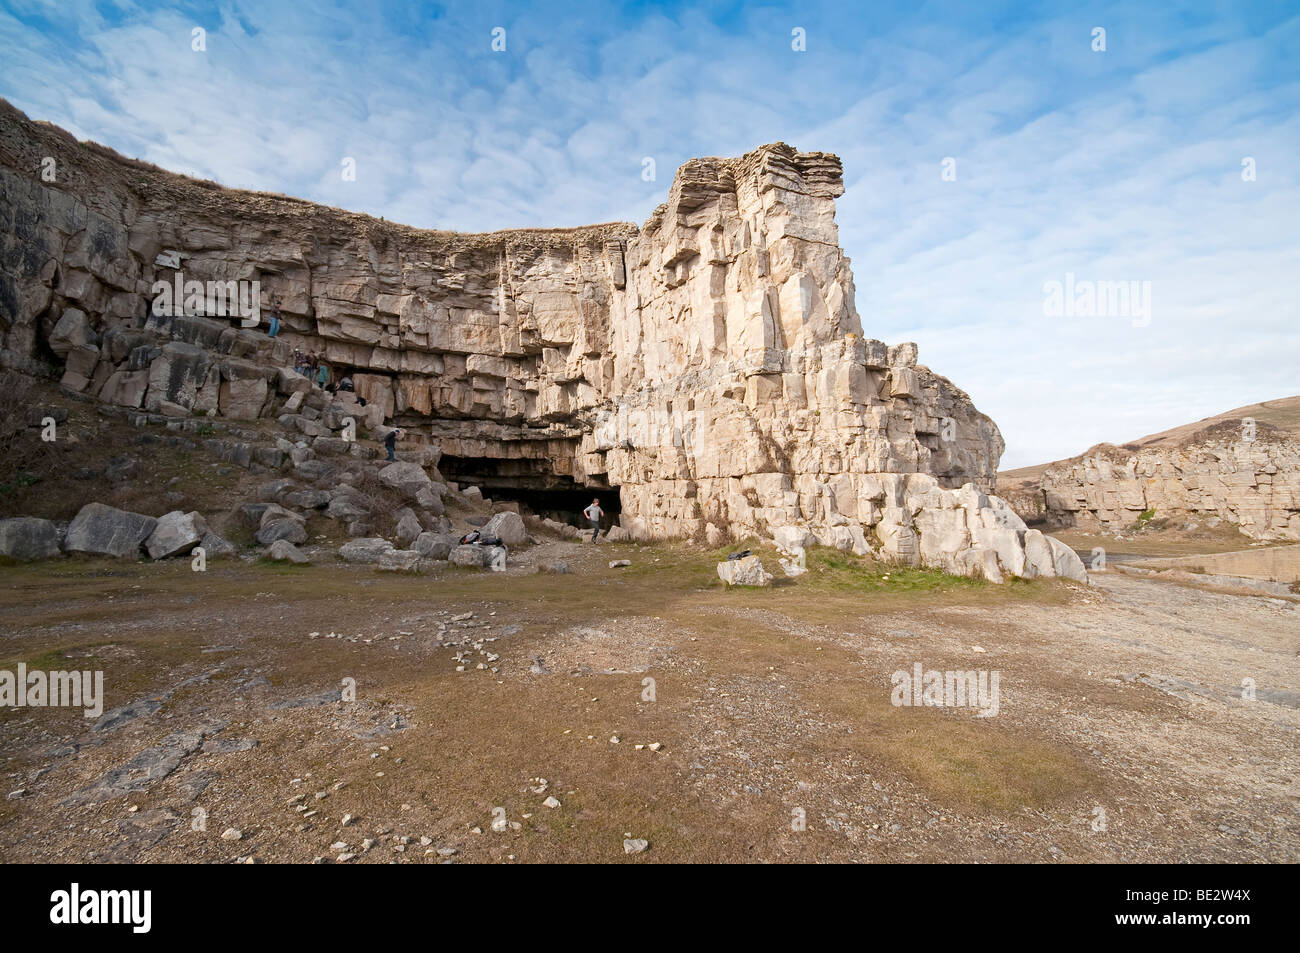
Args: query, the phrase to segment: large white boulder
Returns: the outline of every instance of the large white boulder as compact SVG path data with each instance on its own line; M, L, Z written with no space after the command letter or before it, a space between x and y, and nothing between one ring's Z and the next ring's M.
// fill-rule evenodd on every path
M498 537L508 546L516 546L525 543L528 538L527 531L522 519L518 513L507 511L495 514L482 528L481 532L484 537Z
M717 572L720 579L729 586L735 585L746 586L769 586L774 577L765 571L760 558L755 554L735 560L726 560L717 564Z

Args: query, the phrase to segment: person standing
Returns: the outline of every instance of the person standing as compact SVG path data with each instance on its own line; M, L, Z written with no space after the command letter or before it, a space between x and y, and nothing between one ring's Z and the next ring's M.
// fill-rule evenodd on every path
M604 514L599 504L599 499L593 499L591 504L582 512L588 521L593 532L592 539L592 543L596 542L600 529L600 521Z
M276 299L272 304L269 314L269 323L268 336L273 339L278 335L280 327L280 303Z
M396 441L400 435L400 430L394 427L386 436L384 442L387 453L387 461L396 461L395 452L395 445Z

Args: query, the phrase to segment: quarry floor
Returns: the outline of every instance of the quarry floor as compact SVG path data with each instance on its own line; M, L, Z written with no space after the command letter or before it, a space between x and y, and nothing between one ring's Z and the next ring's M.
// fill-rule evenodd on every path
M995 586L814 551L808 575L764 589L724 590L713 569L718 555L682 547L551 541L514 555L505 575L450 569L434 575L401 576L353 566L217 562L198 574L184 560L161 564L74 560L0 569L0 669L102 670L108 717L97 721L67 708L0 708L0 862L406 862L1300 862L1300 610L1296 601L1217 593L1113 573L1095 573L1092 587L1049 581ZM891 705L891 672L923 668L998 672L999 710ZM625 837L649 841L644 853L625 854ZM355 702L340 699L345 680L355 680ZM562 559L570 573L536 572Z

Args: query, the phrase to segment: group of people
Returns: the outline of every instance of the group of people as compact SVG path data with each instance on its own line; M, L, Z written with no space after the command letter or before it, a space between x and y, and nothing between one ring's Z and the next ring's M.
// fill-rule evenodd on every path
M297 373L307 377L317 386L326 388L330 381L331 373L329 366L315 351L304 353L301 348L294 348L294 368ZM347 378L350 384L351 378Z

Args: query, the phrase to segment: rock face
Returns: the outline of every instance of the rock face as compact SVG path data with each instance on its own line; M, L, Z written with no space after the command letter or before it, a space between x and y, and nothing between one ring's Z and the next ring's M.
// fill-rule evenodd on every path
M1195 433L1175 446L1129 448L1100 444L1080 457L1050 465L1039 475L1014 486L1008 498L1024 517L1051 526L1076 526L1095 532L1128 531L1144 512L1153 517L1204 521L1217 518L1237 525L1244 534L1260 540L1300 540L1300 445L1292 436L1260 423L1244 432L1239 422L1224 422Z
M0 103L0 219L9 238L0 248L0 316L7 364L39 365L47 343L64 362L65 385L107 401L180 415L274 416L323 452L352 452L344 417L374 431L401 426L403 454L416 450L457 484L532 491L617 490L622 512L611 538L734 537L799 526L816 542L995 576L1023 568L1023 533L1004 524L990 525L955 494L992 492L1003 443L996 426L953 384L918 363L915 344L888 345L863 336L849 263L839 247L834 202L844 189L838 158L771 143L740 158L695 159L678 170L667 199L641 228L628 224L470 235L423 231L299 201L203 185L75 140ZM160 290L188 280L259 283L261 298L281 300L282 333L275 341L224 313L212 297L181 295L186 312L169 318L151 311ZM293 346L321 353L335 377L353 377L347 408L335 408L287 368ZM380 477L434 517L441 514L444 485L410 460L389 465ZM51 184L36 176L46 155L64 172ZM923 506L949 515L920 519Z
M113 508L100 503L92 503L82 507L69 526L64 546L66 551L118 557L139 556L141 546L154 530L158 521L154 518Z
M58 530L50 520L26 517L0 520L0 556L22 561L49 558L60 555Z

